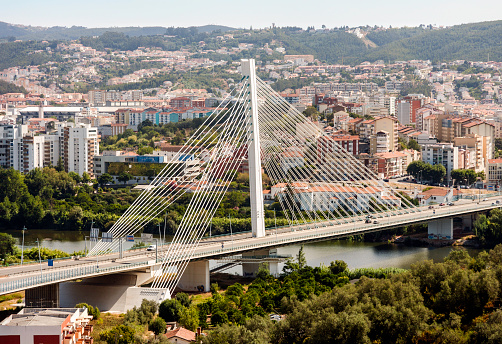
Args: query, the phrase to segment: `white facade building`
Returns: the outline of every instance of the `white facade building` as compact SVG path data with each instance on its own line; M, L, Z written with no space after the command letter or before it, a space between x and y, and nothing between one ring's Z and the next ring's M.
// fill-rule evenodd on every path
M428 163L432 165L441 164L445 167L446 171L446 178L449 183L451 176L450 178L451 171L458 168L458 147L454 147L453 144L439 143L441 144L436 144L426 145L422 146L422 162Z
M64 128L63 131L64 142L63 149L65 170L68 172L74 172L80 175L84 172L91 174L93 173L93 156L99 154L99 141L97 128L81 124L77 127L73 127L69 126Z

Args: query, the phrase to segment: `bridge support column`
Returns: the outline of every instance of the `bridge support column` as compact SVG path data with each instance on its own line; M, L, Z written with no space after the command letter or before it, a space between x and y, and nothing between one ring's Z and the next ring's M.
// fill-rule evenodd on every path
M93 306L97 306L101 311L124 312L131 309L135 306L140 306L143 299L153 300L159 303L166 299L170 298L170 292L166 289L153 288L140 286L151 282L157 270L149 267L144 271L125 273L121 273L90 278L86 278L79 282L68 282L60 283L59 290L61 296L60 307L73 307L79 303L86 303Z
M52 284L29 289L27 289L25 293L25 303L26 307L43 308L56 308L60 306L60 301L59 284Z
M271 274L275 276L279 274L279 261L272 261L260 262L258 258L256 263L242 263L243 276L248 277L252 277L256 276L257 272L258 272L260 267L264 264ZM242 254L242 258L251 257L256 258L263 257L263 259L277 254L277 250L275 249L270 250L266 249L264 250L258 250L250 252L246 252Z
M431 221L428 224L428 237L431 239L440 239L449 240L453 239L453 219L449 218L450 219L443 219Z
M202 261L198 261L190 262L187 266L178 284L179 288L186 291L199 291L203 289L206 292L210 290L210 277L209 260L204 260Z

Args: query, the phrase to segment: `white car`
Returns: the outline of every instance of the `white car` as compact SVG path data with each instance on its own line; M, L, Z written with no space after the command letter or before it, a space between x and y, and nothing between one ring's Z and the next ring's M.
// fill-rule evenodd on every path
M147 249L147 251L152 251L156 250L156 245L150 245Z

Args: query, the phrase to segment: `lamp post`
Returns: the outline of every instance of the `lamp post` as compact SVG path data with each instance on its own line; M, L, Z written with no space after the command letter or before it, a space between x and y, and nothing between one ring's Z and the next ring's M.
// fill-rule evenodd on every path
M277 233L278 235L277 231L277 227L276 216L276 211L274 208L274 219L275 227L276 239L277 241Z
M21 265L23 265L24 255L24 236L26 229L25 225L24 227L23 225L22 234L22 248L21 261Z
M40 270L41 276L42 274L42 265L41 260L40 245L38 237L37 239L37 243L39 256Z
M231 223L231 218L229 213L229 220L230 230L231 236L232 246L232 250L233 248L233 237Z

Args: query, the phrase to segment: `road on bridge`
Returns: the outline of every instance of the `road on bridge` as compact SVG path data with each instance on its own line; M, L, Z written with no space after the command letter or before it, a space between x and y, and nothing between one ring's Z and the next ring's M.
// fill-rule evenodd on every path
M480 202L465 199L457 201L454 206L435 207L435 209L428 209L422 206L419 211L390 216L386 213L377 214L377 224L371 223L366 224L363 217L345 219L352 222L338 224L323 222L313 223L275 229L268 229L265 237L255 238L251 237L251 233L247 233L207 238L203 239L193 253L193 259L210 259L228 255L233 255L248 251L270 248L307 241L324 240L350 235L360 234L365 232L385 229L414 223L427 222L435 219L446 218L496 208L502 206L502 196L496 196ZM47 275L55 272L90 267L99 267L99 270L91 275L98 275L138 269L138 263L144 268L147 261L151 265L155 264L155 251L146 251L146 249L123 251L123 258L119 260L119 253L113 253L96 257L88 257L56 261L52 268L45 263L41 265L36 263L0 268L0 285L33 276ZM158 246L158 257L160 262L168 251L170 256L179 257L187 254L184 245L173 246L169 245ZM76 278L68 278L64 280L71 280ZM0 294L7 293L0 290ZM495 202L500 200L501 204Z

